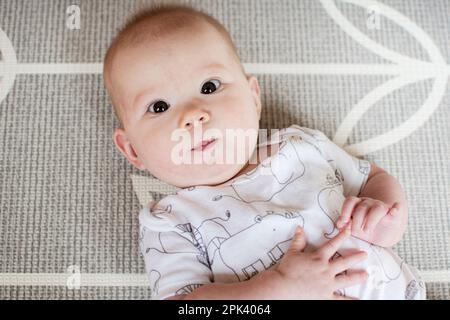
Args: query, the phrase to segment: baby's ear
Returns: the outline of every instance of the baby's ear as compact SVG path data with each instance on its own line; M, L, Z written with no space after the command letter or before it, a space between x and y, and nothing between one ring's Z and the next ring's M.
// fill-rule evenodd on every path
M254 76L247 75L247 81L248 79L250 89L252 93L257 110L259 116L260 118L261 112L261 106L260 93L260 89L258 81L256 77Z
M121 128L117 128L119 129L116 129L113 135L113 139L116 146L119 151L126 157L128 161L138 169L143 170L145 169L145 167L140 161L128 138L126 132Z

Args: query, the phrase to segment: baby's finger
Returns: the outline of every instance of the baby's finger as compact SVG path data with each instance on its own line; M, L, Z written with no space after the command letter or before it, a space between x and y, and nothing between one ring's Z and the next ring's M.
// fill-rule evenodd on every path
M289 253L295 253L293 254L300 252L304 250L306 246L306 238L302 228L298 227L297 227L294 234L292 241L288 250Z
M331 262L332 267L335 274L338 274L348 269L354 265L366 259L367 259L367 254L365 251L361 251L344 257L340 257L336 259Z
M335 277L336 283L336 289L340 289L363 283L367 280L368 276L368 273L364 271L360 271L358 272L354 272L350 274L345 274L339 275Z
M361 202L355 210L352 217L352 234L359 234L362 230L363 225L364 221L367 211L367 206L362 203Z
M337 236L330 240L326 243L320 248L318 249L318 253L323 257L327 259L330 259L339 249L343 243L349 236L351 234L350 229L350 224L348 224L347 227L339 232Z
M376 226L381 220L387 214L386 209L380 206L373 206L367 214L366 216L364 228L364 232L365 232L369 234L374 230Z
M343 204L341 211L341 213L337 221L336 222L336 227L340 229L346 225L350 219L355 206L360 202L362 201L360 198L351 196L351 197L346 198L346 199Z

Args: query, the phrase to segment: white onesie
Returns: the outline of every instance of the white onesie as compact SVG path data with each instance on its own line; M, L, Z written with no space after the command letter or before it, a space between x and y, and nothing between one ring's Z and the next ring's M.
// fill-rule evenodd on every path
M274 266L288 249L297 225L304 229L308 245L306 251L315 249L339 233L334 224L339 215L345 198L349 196L358 196L366 182L370 169L370 162L352 156L332 142L320 131L293 125L278 132L277 139L272 136L267 144L280 143L278 152L267 158L251 171L236 178L228 185L218 187L200 186L183 189L143 208L140 213L140 245L150 283L152 299L164 299L174 295L187 294L203 284L216 282L227 283L247 280L257 274ZM379 247L353 237L349 237L334 258L358 250L365 250L369 258L353 267L357 269L365 269L370 275L365 284L353 286L340 290L340 294L361 299L425 299L425 287L414 268L407 266L392 250Z

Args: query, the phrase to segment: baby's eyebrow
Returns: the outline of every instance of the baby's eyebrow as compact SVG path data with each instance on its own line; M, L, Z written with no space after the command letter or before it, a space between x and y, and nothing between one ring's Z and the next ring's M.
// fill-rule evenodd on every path
M223 64L219 63L214 63L210 64L202 68L201 71L212 69L221 69L226 70L225 66Z

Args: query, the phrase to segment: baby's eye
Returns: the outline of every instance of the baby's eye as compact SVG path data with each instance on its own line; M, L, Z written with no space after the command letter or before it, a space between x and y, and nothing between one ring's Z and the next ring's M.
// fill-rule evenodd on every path
M212 93L217 90L220 86L221 82L215 78L204 83L201 89L201 93L204 94L208 94Z
M149 105L147 111L153 113L161 113L166 111L170 106L166 102L159 100Z

